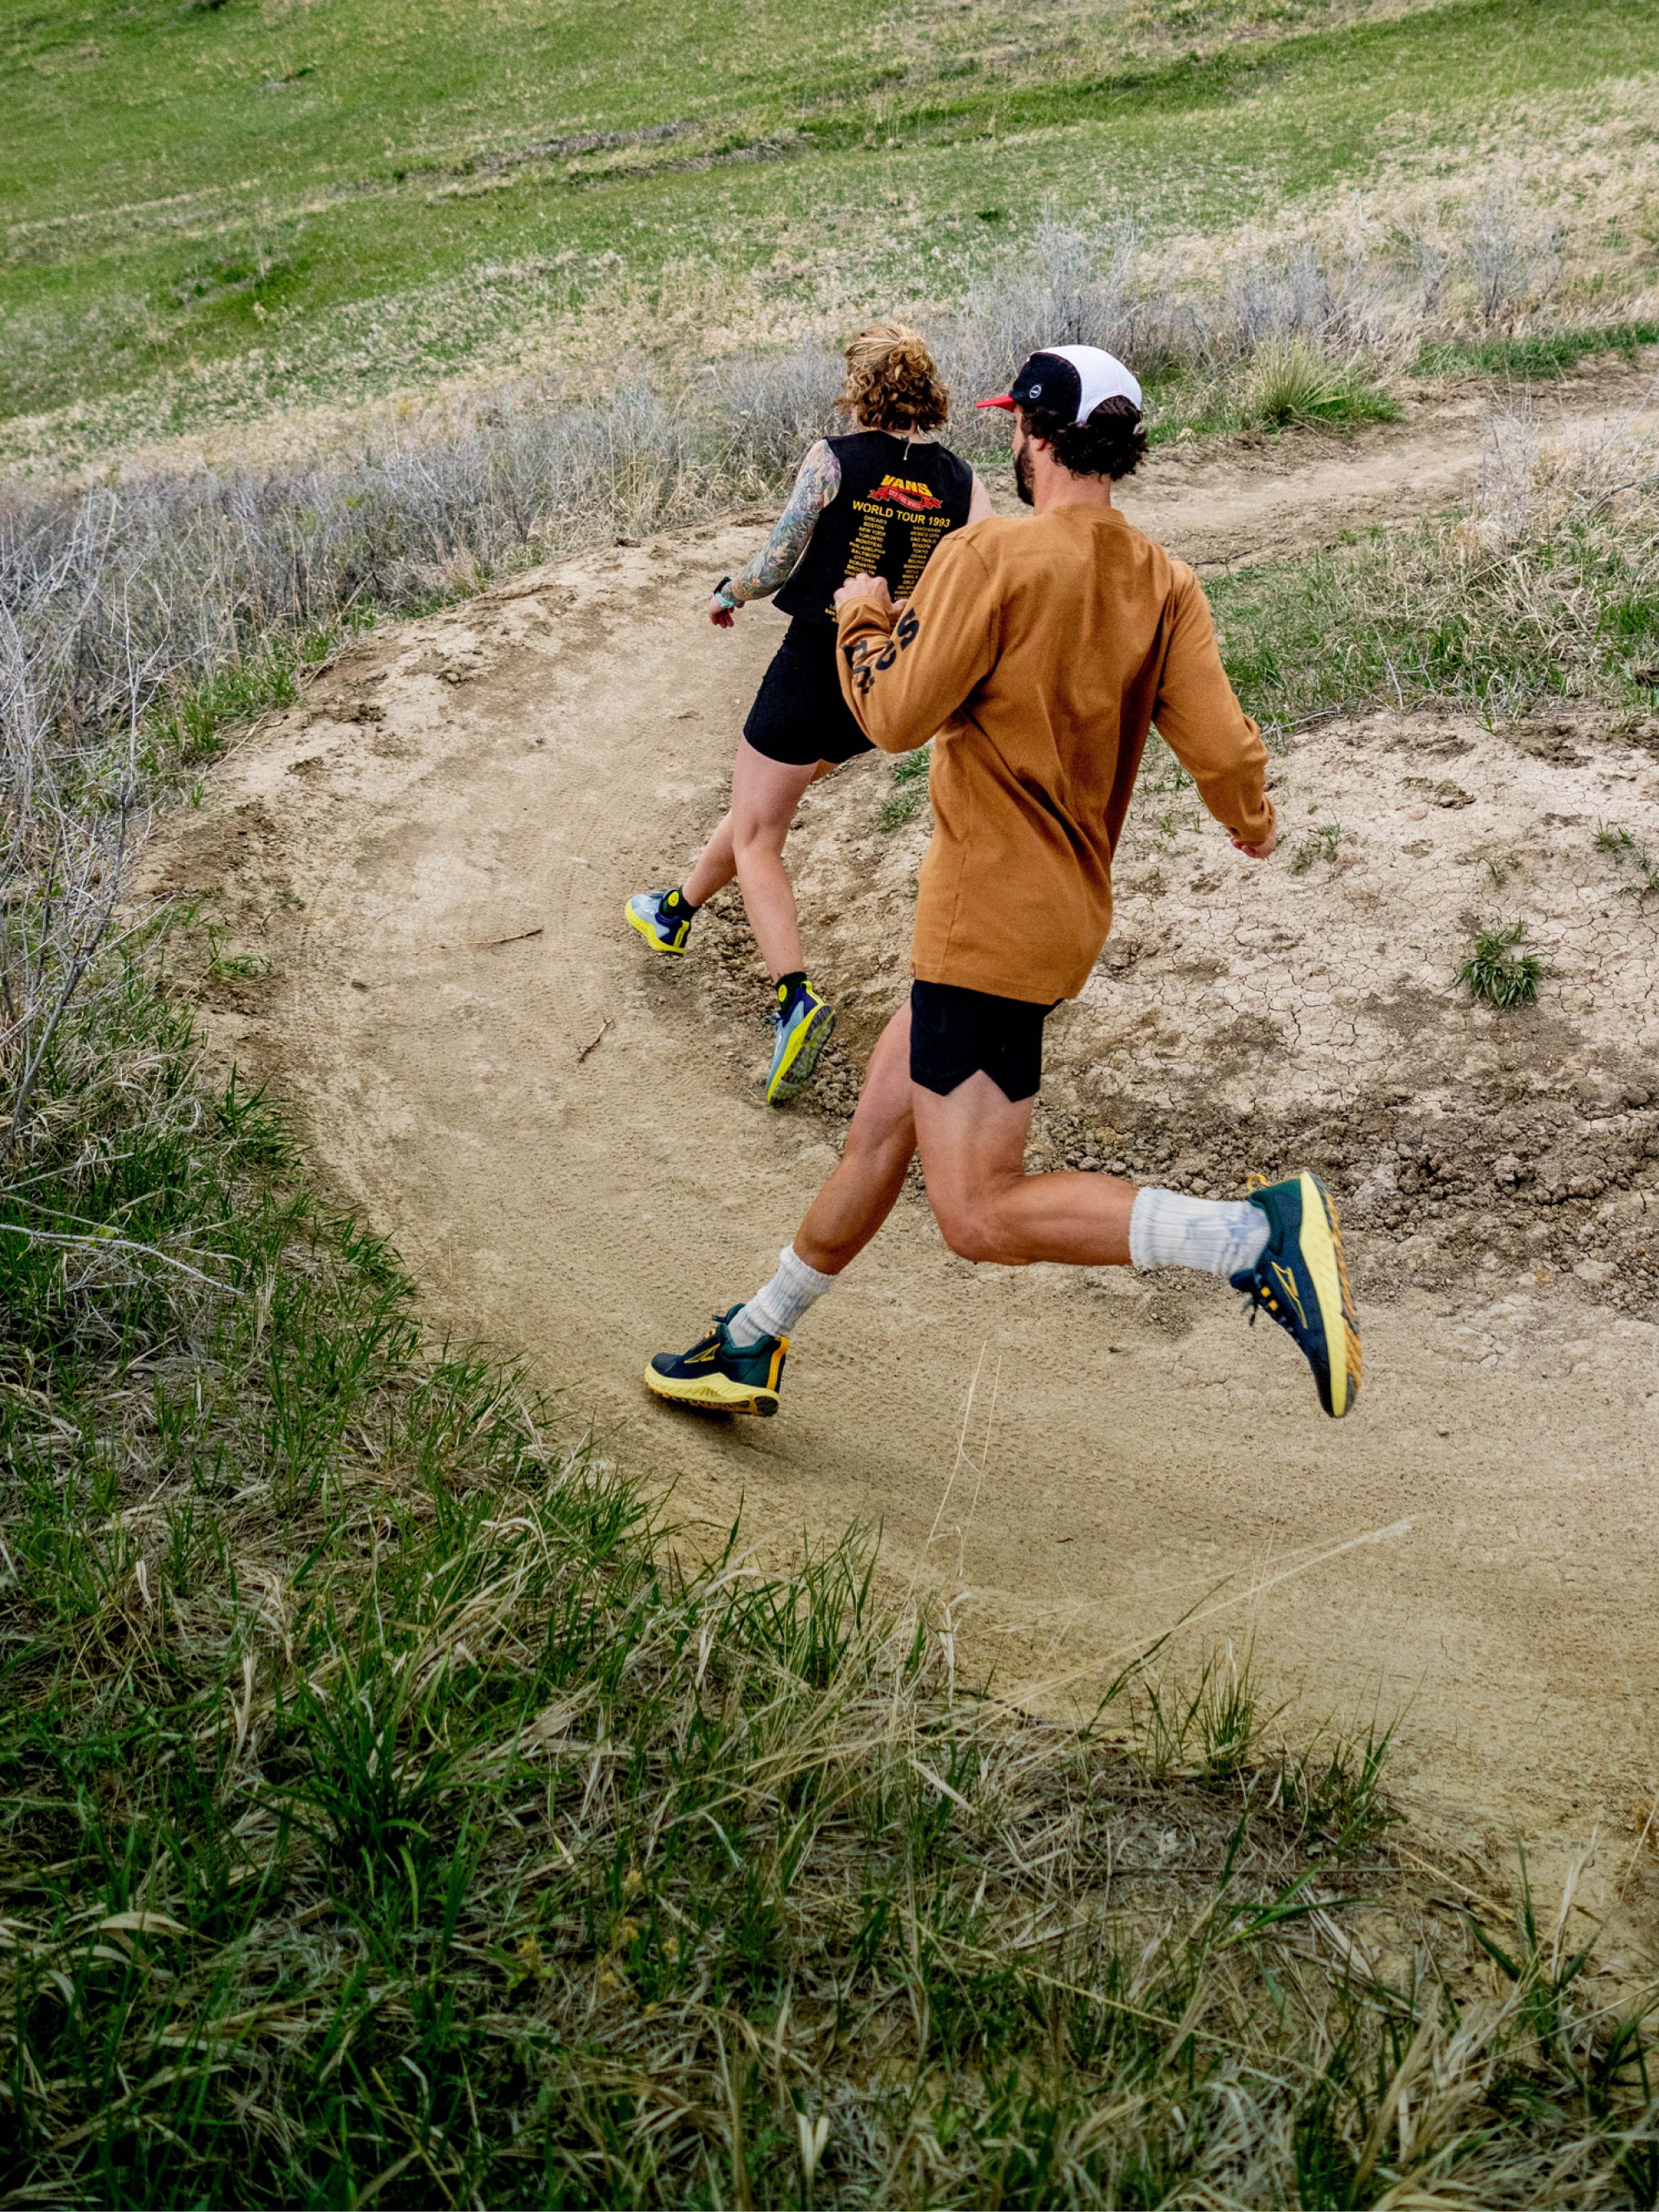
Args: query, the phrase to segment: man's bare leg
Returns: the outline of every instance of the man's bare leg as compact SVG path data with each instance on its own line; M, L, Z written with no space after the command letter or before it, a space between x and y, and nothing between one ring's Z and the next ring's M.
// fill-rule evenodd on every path
M840 1273L876 1235L896 1203L916 1142L909 1073L909 1009L908 1002L884 1029L869 1063L842 1158L811 1206L794 1238L792 1249L806 1265L822 1274Z
M896 1204L911 1156L921 1151L930 1202L948 1244L962 1257L1015 1267L1034 1263L1193 1267L1241 1285L1288 1328L1312 1364L1326 1413L1342 1415L1358 1397L1362 1363L1334 1212L1316 1176L1295 1176L1243 1202L1196 1199L1093 1173L1027 1173L1024 1152L1035 1098L1012 1102L981 1070L943 1097L909 1081L909 1009L890 1021L873 1054L842 1159L814 1201L773 1279L685 1355L654 1354L645 1379L656 1395L695 1405L767 1414L776 1413L782 1362L798 1321L874 1237ZM1266 1249L1273 1267L1257 1268Z
M792 1244L781 1252L778 1273L747 1302L717 1321L715 1332L683 1356L655 1354L647 1367L647 1383L656 1395L708 1409L771 1414L777 1410L779 1379L788 1339L799 1319L879 1230L897 1200L915 1144L908 1066L909 1012L908 1004L884 1030L870 1062L842 1160L819 1194Z
M960 1256L1016 1267L1042 1261L1091 1266L1131 1264L1130 1224L1138 1188L1127 1181L1094 1172L1027 1172L1024 1155L1035 1097L1012 1103L989 1075L979 1071L946 1096L913 1085L913 1115L930 1203L947 1242Z
M988 1076L977 1075L944 1099L910 1082L908 1004L888 1023L872 1057L841 1161L814 1200L773 1278L729 1322L732 1340L738 1346L788 1337L807 1310L875 1236L896 1203L923 1121L930 1128L924 1158L933 1163L927 1192L948 1243L965 1256L1019 1264L1050 1258L1093 1264L1129 1263L1129 1222L1137 1194L1133 1185L1093 1175L1027 1176L1023 1151L1034 1099L1012 1104ZM1024 1249L1036 1237L1042 1249Z
M909 1010L908 1004L889 1022L872 1057L842 1158L781 1257L780 1273L736 1316L730 1326L738 1344L788 1334L804 1312L875 1236L896 1203L921 1130L930 1200L949 1244L963 1255L1017 1265L1043 1258L1091 1264L1129 1264L1129 1222L1137 1194L1133 1185L1096 1175L1026 1175L1024 1152L1034 1099L1012 1103L988 1077L978 1073L945 1099L910 1082Z

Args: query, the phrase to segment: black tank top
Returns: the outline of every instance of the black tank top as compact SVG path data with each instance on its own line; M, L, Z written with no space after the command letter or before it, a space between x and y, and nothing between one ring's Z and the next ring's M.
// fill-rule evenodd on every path
M947 448L932 441L909 442L889 432L866 431L827 441L841 467L841 483L836 496L818 517L805 556L774 600L779 609L795 618L834 623L833 593L850 575L884 576L895 598L909 596L933 551L949 532L967 523L973 489L973 471Z

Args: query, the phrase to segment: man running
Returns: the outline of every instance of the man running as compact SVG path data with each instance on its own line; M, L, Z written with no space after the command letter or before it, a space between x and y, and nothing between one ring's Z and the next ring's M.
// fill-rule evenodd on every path
M1112 488L1146 453L1139 383L1115 356L1091 347L1060 347L1030 355L1006 396L979 404L1012 411L1016 481L1033 518L984 520L942 545L902 613L882 580L855 577L836 593L844 692L860 727L884 751L914 750L938 732L930 781L936 829L920 877L909 1004L889 1023L872 1055L841 1162L814 1201L772 1280L684 1353L653 1356L645 1378L655 1395L697 1407L772 1415L792 1331L887 1218L918 1150L930 1203L951 1249L975 1262L1193 1267L1223 1277L1285 1328L1310 1360L1325 1413L1343 1417L1358 1395L1362 1352L1335 1211L1317 1176L1306 1172L1233 1201L1205 1200L1091 1172L1027 1173L1024 1147L1040 1078L1045 1016L1083 988L1110 928L1110 861L1153 720L1239 852L1266 860L1277 842L1261 732L1239 708L1222 667L1205 598L1193 572L1133 528L1112 504Z

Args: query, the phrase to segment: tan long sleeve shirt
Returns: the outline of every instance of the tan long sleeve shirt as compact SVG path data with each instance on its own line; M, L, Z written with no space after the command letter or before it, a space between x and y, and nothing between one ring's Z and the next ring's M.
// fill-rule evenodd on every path
M921 872L912 955L918 978L1046 1004L1080 992L1111 926L1110 866L1149 729L1154 720L1213 817L1249 843L1263 841L1274 817L1266 791L1267 753L1257 725L1242 712L1220 662L1206 600L1194 574L1109 507L1064 507L1030 517L988 519L951 536L930 561L908 609L894 619L866 599L844 605L839 615L842 690L862 730L883 750L904 753L937 736L929 784L936 827Z

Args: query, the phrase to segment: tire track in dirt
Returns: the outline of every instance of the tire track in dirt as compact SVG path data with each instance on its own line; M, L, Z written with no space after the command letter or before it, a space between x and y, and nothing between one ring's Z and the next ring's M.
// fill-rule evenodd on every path
M1476 1849L1523 1829L1547 1860L1595 1826L1639 1820L1654 1790L1655 1589L1655 1329L1593 1310L1581 1285L1540 1287L1529 1327L1588 1346L1577 1373L1518 1362L1485 1367L1457 1352L1458 1297L1410 1291L1369 1314L1366 1398L1355 1420L1328 1425L1287 1340L1242 1328L1237 1299L1202 1282L1174 1298L1109 1272L975 1267L947 1253L921 1201L909 1199L848 1281L811 1316L775 1423L722 1425L669 1414L638 1383L645 1357L759 1280L834 1157L832 1123L758 1103L767 1042L759 1000L710 1026L697 1015L710 971L648 959L619 919L629 890L671 878L721 804L734 733L781 621L757 609L728 637L702 620L701 583L750 550L757 532L732 526L567 563L354 648L216 769L204 809L173 817L151 850L150 888L203 891L264 930L272 974L215 1002L214 1051L276 1079L331 1182L403 1249L441 1326L527 1350L538 1375L600 1423L613 1455L676 1488L676 1516L713 1532L743 1506L751 1535L777 1538L879 1521L890 1557L947 1592L1003 1681L1050 1705L1086 1705L1131 1647L1197 1606L1205 1632L1255 1640L1272 1692L1308 1718L1407 1708L1396 1774L1421 1815ZM1304 472L1286 450L1224 502L1196 465L1153 477L1131 511L1189 557L1267 535L1283 550L1293 508L1305 543L1403 479L1455 487L1475 464L1474 416L1315 455ZM807 807L802 863L835 879L835 818ZM480 950L477 944L539 926L540 937Z

